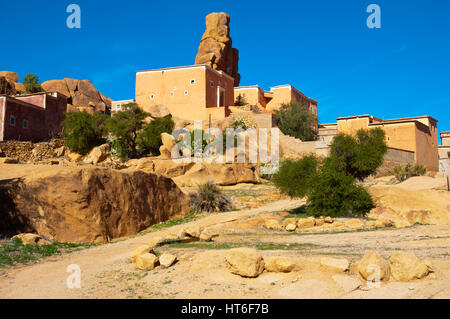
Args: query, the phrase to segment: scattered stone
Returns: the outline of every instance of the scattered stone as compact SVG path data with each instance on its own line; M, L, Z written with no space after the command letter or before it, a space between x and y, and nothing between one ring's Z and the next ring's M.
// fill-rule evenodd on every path
M357 219L352 219L345 222L345 226L346 226L353 229L363 228L364 227L364 223L361 220Z
M378 227L388 227L392 226L392 222L388 219L384 218L380 218L375 221L375 226Z
M248 248L236 248L228 251L225 257L226 263L228 268L231 273L239 275L243 277L248 277L253 278L259 276L263 272L265 264L263 259L257 250Z
M66 155L70 158L71 162L77 163L81 161L83 159L83 155L69 151L70 152Z
M12 237L12 240L16 239L20 239L22 243L22 244L27 245L34 245L32 246L39 245L48 245L52 244L51 242L47 240L36 234L28 233L21 233L23 234L19 234Z
M428 275L428 273L432 270L428 261L422 261L413 254L406 252L397 252L389 258L389 262L392 275L395 280L400 281L409 281L415 279L420 279Z
M337 275L332 276L333 280L347 293L351 292L361 287L361 283L358 279L348 275L339 274L335 274Z
M389 280L390 275L390 271L388 262L373 251L368 251L358 263L358 271L361 276L366 280L372 280L372 282L376 282L378 280ZM377 278L378 272L379 270L379 278Z
M143 254L149 253L153 253L153 251L152 246L148 245L143 245L139 247L132 252L131 257L132 262L136 262L137 257Z
M333 224L334 220L332 217L328 216L324 218L324 222L327 223L331 224L332 222Z
M265 221L265 227L269 229L273 229L278 230L282 229L282 225L280 224L278 220L273 219L269 219Z
M297 225L298 229L304 229L311 228L315 226L315 218L313 217L309 217L305 219L301 219L297 220Z
M159 258L159 262L161 266L165 268L169 268L171 266L177 261L177 257L175 255L169 254L162 254Z
M65 151L65 147L63 146L60 147L56 149L55 150L55 155L56 157L60 157L64 156Z
M213 237L212 235L204 231L200 234L199 239L201 240L199 241L207 242L211 241Z
M286 257L272 257L265 263L265 267L266 271L271 272L278 272L287 273L293 271L296 265L292 260Z
M282 227L284 227L284 229L287 225L292 224L296 224L297 222L296 218L287 218L285 219L284 219L282 223Z
M405 220L395 220L393 223L394 227L396 228L400 228L411 227L412 225L411 223Z
M149 253L145 253L136 257L136 266L138 269L145 270L152 270L156 267L158 262L158 258L156 255Z
M315 226L319 227L324 225L325 223L326 222L322 219L315 219Z
M346 259L326 257L322 257L320 261L321 267L324 269L335 272L344 272L348 270L350 265L349 261Z
M108 144L104 144L97 147L94 147L85 158L83 162L87 164L96 164L102 162L108 157L110 149L110 145Z
M191 237L194 238L199 238L201 234L201 230L200 226L196 225L194 226L190 226L186 228L185 229L186 234Z
M175 147L176 143L176 142L174 138L171 134L166 133L162 133L161 136L162 143L166 148L169 151L171 151L174 145Z
M180 239L185 239L187 236L187 234L185 230L183 229L182 229L178 232L177 237Z
M286 231L291 231L289 232L294 231L295 231L297 227L296 224L289 224L287 225L286 226Z

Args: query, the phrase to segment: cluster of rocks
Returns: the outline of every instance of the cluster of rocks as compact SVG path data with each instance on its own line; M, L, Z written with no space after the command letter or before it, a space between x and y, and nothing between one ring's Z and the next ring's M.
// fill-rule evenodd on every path
M413 225L405 220L399 220L397 219L393 220L381 217L373 220L349 219L344 219L336 220L331 217L330 216L317 218L312 217L304 218L286 218L281 223L278 219L272 218L266 220L264 226L269 229L278 230L285 230L290 232L297 231L304 231L313 229L316 230L326 230L332 228L353 229L376 228L393 227L398 228L409 227Z
M352 264L347 259L343 258L322 257L320 260L320 269L325 272L336 273L349 273L353 271L357 276L361 280L376 282L377 281L385 281L393 279L397 281L409 281L424 278L433 271L431 264L428 260L421 260L411 253L405 252L397 252L390 257L388 262L373 251L368 251L359 262ZM280 272L285 273L300 270L301 266L291 259L287 257L270 257L266 262L257 250L248 248L236 248L228 251L225 257L226 266L231 273L238 275L242 277L253 278L257 277L264 272Z
M53 139L48 142L33 143L28 141L6 141L0 142L0 157L5 157L13 159L17 162L21 162L34 163L39 162L45 160L56 158L62 156L61 153L62 149L64 149L64 139Z
M112 100L99 92L89 80L79 80L67 78L60 80L53 80L47 81L41 84L42 89L46 92L58 92L65 95L68 99L68 104L67 111L85 111L91 114L95 112L104 112L108 109L110 109Z
M0 71L0 94L10 95L14 95L18 93L18 92L22 92L25 91L25 86L21 83L17 83L18 81L19 76L17 73L6 71Z
M50 245L53 243L52 242L36 234L30 233L24 233L13 236L11 239L13 241L17 239L18 239L25 245L30 245L34 246L39 245L39 246L46 245Z
M178 261L178 257L171 254L165 253L158 257L155 252L155 248L171 242L198 241L208 242L213 240L213 238L217 236L199 226L191 226L180 230L177 235L169 235L165 237L158 237L152 238L148 244L140 246L133 251L130 257L132 263L134 263L138 269L145 270L152 270L158 266L158 265L164 268L170 267Z

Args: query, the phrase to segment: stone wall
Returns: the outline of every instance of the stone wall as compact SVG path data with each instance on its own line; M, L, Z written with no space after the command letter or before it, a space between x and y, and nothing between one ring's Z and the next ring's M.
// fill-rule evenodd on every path
M0 142L0 157L6 157L17 158L21 162L34 162L54 158L56 157L55 150L63 146L64 146L64 139L52 139L51 141L47 142L34 143L25 141L6 141Z

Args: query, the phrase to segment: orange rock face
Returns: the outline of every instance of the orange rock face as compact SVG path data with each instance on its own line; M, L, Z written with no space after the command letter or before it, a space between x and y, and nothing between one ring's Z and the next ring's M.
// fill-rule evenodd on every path
M216 70L220 70L232 76L235 81L235 86L239 86L240 80L240 75L238 72L238 67L239 53L237 49L232 48L232 40L230 36L230 27L229 29L230 17L225 13L221 12L219 13L215 12L210 14L206 18L206 30L202 37L197 55L195 60L195 64L205 64Z
M105 242L111 239L131 235L143 230L152 225L169 219L182 217L190 212L189 199L175 184L172 180L160 175L131 170L121 171L99 168L56 168L50 171L29 175L25 178L0 184L0 233L35 232L42 236L61 242L88 243L97 242Z
M58 92L68 96L68 111L79 109L81 111L85 110L89 113L98 112L103 112L107 109L110 109L112 100L101 94L89 80L79 80L66 78L62 80L51 80L40 84L44 91L49 92Z

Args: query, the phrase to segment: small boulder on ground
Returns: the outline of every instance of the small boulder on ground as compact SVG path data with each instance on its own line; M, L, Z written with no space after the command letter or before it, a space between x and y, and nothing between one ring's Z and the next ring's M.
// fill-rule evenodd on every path
M132 262L135 262L138 256L139 256L146 253L153 253L152 246L148 245L142 245L133 251L130 257L131 257Z
M333 224L334 220L332 217L328 216L324 218L324 222L327 223L331 224L332 222Z
M5 157L0 157L0 164L16 164L18 163L18 159L17 158Z
M146 254L139 255L136 259L136 266L138 269L145 270L152 270L156 267L158 262L158 258L156 255L149 253L144 253Z
M375 221L375 226L381 228L386 227L388 227L392 226L392 222L388 219L384 218L380 218Z
M402 281L408 281L416 279L420 279L428 275L432 269L430 263L426 260L421 260L411 253L405 252L397 252L389 258L389 262L392 275L395 280Z
M171 266L177 261L177 257L175 255L169 254L163 254L159 257L159 261L160 265L164 268L167 268Z
M388 262L373 251L368 251L358 263L358 271L361 276L366 280L370 280L375 283L378 280L389 280L390 274L390 270Z
M199 238L201 234L202 230L200 226L196 225L197 226L190 226L184 229L187 235L193 238Z
M286 231L290 231L291 232L296 230L297 226L296 224L290 224L286 225Z
M298 229L306 229L311 228L315 226L315 218L313 217L307 217L309 218L301 219L297 220L297 225Z
M102 162L108 157L110 149L110 145L106 143L97 147L94 147L85 158L83 162L87 164L96 164Z
M52 243L51 242L47 240L36 234L28 233L21 233L23 234L19 234L12 237L12 240L17 239L21 240L22 244L27 245L49 245Z
M207 242L212 241L213 235L207 232L203 231L200 235L199 237L200 241Z
M322 257L320 261L321 267L326 270L336 272L344 272L348 270L350 265L349 261L346 259L340 258Z
M265 267L266 271L271 272L278 272L287 273L293 271L296 265L292 260L286 257L272 257L265 263Z
M287 225L291 224L295 224L297 223L297 219L295 218L288 218L284 219L282 223L282 227L284 227L284 229Z
M265 227L269 229L273 229L278 230L282 229L282 225L280 224L278 220L274 219L269 219L265 221Z
M345 222L345 226L346 226L353 229L363 228L364 226L364 222L358 219L351 219Z
M225 257L226 263L228 268L231 273L244 277L248 277L253 278L259 276L263 272L265 264L263 259L261 255L257 250L248 248L236 248L228 251Z

